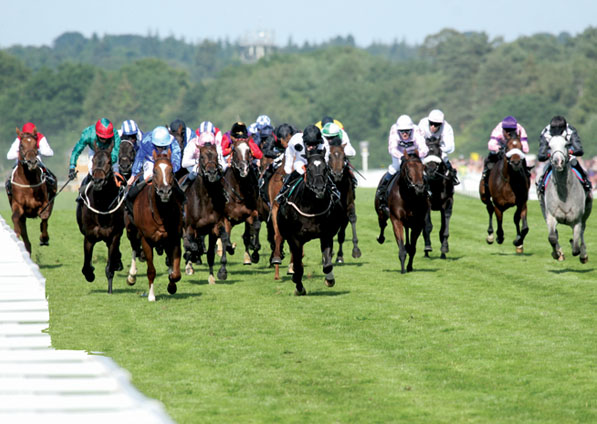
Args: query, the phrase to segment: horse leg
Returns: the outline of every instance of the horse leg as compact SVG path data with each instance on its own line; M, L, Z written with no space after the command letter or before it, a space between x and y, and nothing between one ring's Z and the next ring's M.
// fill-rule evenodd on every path
M251 259L252 263L258 263L260 259L259 252L261 248L259 237L261 226L261 220L256 216L251 226L252 230L251 237L251 247L253 251L251 255Z
M430 235L431 231L432 231L433 227L431 219L431 210L429 210L425 217L425 224L423 228L423 234L425 247L424 248L424 253L425 257L429 257L429 254L432 250ZM440 241L441 239L441 230L440 232ZM443 227L443 221L442 224Z
M209 271L208 283L211 285L216 284L216 279L215 279L213 270L214 266L216 250L217 239L218 239L217 235L210 232L208 238L208 246L207 250L206 255Z
M442 222L440 230L441 252L440 259L446 259L446 255L449 251L449 245L448 241L449 237L449 225L452 213L453 207L453 198L450 198L446 203L444 208L441 209Z
M580 262L584 264L588 262L588 256L586 252L586 247L584 239L584 235L585 227L586 224L584 220L583 221L581 225L580 236Z
M336 263L344 263L343 252L343 251L342 247L345 240L345 234L346 226L347 222L343 222L341 226L340 227L338 234L338 243L339 247L336 259Z
M135 284L136 282L137 269L136 264L136 258L137 254L135 250L136 249L132 249L132 256L131 263L128 274L127 279L127 284L131 286Z
M377 240L379 244L383 244L385 240L384 232L385 228L387 225L387 219L384 214L383 212L379 212L378 215L378 223L380 230L379 236L378 236Z
M556 227L557 223L556 219L552 216L546 211L546 221L548 229L548 239L552 247L552 256L555 260L562 261L565 259L564 255L559 245L558 240L558 233Z
M580 244L582 228L582 222L578 222L572 227L573 231L573 237L570 241L572 250L572 255L574 256L578 256L581 252L581 248Z
M399 258L401 265L401 272L403 275L406 271L405 269L406 251L406 247L404 241L404 228L402 222L398 219L392 221L393 229L396 240L398 245L399 251Z
M143 236L141 239L141 244L146 258L147 266L147 274L149 286L148 301L153 302L156 300L154 290L154 281L156 274L156 270L153 261L154 257L152 248Z
M486 240L487 244L492 244L494 241L494 232L493 225L492 220L493 222L494 207L490 200L488 200L486 204L485 202L487 212L489 216L489 220L487 232L488 234Z
M335 280L333 272L333 261L332 263L333 255L332 251L333 247L333 237L326 236L320 238L320 244L323 260L323 271L325 275L325 283L327 287L333 287L335 284Z
M106 277L108 281L108 293L112 294L113 279L114 273L118 267L118 263L120 262L120 257L121 257L119 249L120 239L120 235L114 235L111 240L106 240L106 245L108 249L108 261L105 270Z
M227 261L227 248L222 248L222 254L220 262L221 265L217 275L218 280L227 280L227 271L226 267ZM221 241L223 246L227 246L230 243L229 234L227 233L224 225L219 225L219 237Z
M181 279L180 264L181 256L181 252L180 237L172 236L172 239L167 242L167 254L170 259L171 266L171 270L168 277L169 279L169 283L167 287L168 292L172 295L177 292L177 288L176 283Z
M88 282L93 282L95 278L94 271L94 267L91 265L94 246L95 242L90 241L86 236L84 239L84 264L82 270L82 272Z
M418 225L410 230L410 238L408 244L408 250L409 258L407 268L407 272L413 272L413 266L412 266L415 254L416 254L416 244L423 227Z
M252 264L249 252L251 243L251 224L247 221L245 221L244 226L245 228L242 236L244 247L245 247L243 261L243 265L250 265Z
M224 227L226 232L228 236L227 241L222 240L222 249L223 251L227 251L229 255L234 255L236 246L236 244L231 242L230 237L232 229L232 225L228 219L224 219Z
M15 233L23 242L27 251L31 254L31 245L28 236L26 224L26 218L24 214L24 210L15 202L13 205L13 211L12 216L13 226Z
M280 280L279 270L279 266L282 262L282 257L281 252L283 239L279 231L277 220L277 215L279 207L275 201L272 207L272 212L271 216L274 235L273 237L274 241L274 247L273 254L271 262L274 266L275 270L274 280Z
M356 210L354 204L349 209L348 214L348 218L351 225L352 231L352 242L353 244L352 257L356 259L361 257L362 254L360 249L358 246L358 239L357 235L356 226L357 219Z
M497 230L496 234L497 236L496 240L498 244L502 244L504 240L503 221L503 213L499 208L495 207L494 210L496 218L497 226Z
M193 275L194 271L192 264L198 256L199 247L193 230L190 226L185 229L185 233L183 237L183 245L185 252L183 256L186 262L185 265L185 273L188 275Z
M295 284L295 290L294 295L299 296L306 295L306 290L302 284L302 280L304 269L302 262L302 252L303 246L298 240L294 239L289 239L288 242L291 254L294 261L294 272L292 276L292 279Z
M40 240L39 245L42 246L49 246L48 222L48 218L42 218L40 224Z

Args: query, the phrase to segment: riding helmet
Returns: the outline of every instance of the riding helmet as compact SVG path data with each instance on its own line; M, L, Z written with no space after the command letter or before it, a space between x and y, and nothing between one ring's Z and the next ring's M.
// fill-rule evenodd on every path
M106 139L112 138L114 136L113 125L107 118L102 118L98 120L95 126L96 136Z

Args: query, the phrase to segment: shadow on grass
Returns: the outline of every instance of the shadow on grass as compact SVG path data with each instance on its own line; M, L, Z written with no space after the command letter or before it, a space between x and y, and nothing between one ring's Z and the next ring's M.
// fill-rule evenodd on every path
M495 252L491 253L491 255L498 256L506 256L510 257L512 256L531 257L535 255L532 253L528 253L524 252L521 254L516 253L513 247L513 251L511 253L501 252Z
M334 291L330 290L330 291L319 290L313 291L307 290L307 296L339 296L343 295L350 294L350 291L346 290L340 291Z
M409 272L405 272L405 275L420 272L430 273L433 272L438 272L438 269L420 268L418 268L416 263L414 263L413 266L413 271ZM382 270L385 272L395 272L400 273L401 271L400 263L398 263L396 268L388 268Z
M583 274L591 272L595 271L594 270L594 268L584 269L580 270L578 269L567 268L563 269L555 269L547 271L555 274L576 273Z
M433 261L439 260L440 261L452 262L457 261L463 258L465 256L457 256L451 257L453 256L448 256L444 259L443 259L439 256L431 255L427 257L426 258L423 254L422 258Z
M348 262L340 263L334 262L334 267L344 267L349 266L360 267L364 265L368 265L368 262L364 261L362 262Z
M39 268L42 269L50 269L59 268L63 266L62 264L47 264L49 265L43 264L38 264Z
M180 280L185 284L200 285L209 285L208 281L209 273L206 273L204 277L199 278L195 274L191 280L191 276L187 276L186 275L187 279ZM240 280L232 279L220 280L216 278L216 285L232 285L237 284Z

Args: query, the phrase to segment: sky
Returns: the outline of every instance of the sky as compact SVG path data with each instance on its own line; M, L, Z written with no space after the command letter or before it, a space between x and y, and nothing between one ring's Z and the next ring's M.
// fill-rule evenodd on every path
M590 26L597 26L597 0L494 0L489 2L482 0L413 0L406 2L398 0L368 0L364 1L286 0L167 0L3 0L0 4L0 49L16 45L51 46L54 39L65 32L76 31L87 37L125 34L169 36L195 43L205 39L237 41L242 36L262 31L273 33L275 45L285 45L291 37L295 44L320 43L336 36L353 35L358 46L365 47L374 42L390 43L395 40L420 45L427 35L434 34L447 27L461 32L468 31L486 32L490 38L503 37L505 41L511 41L521 36L543 33L558 34L565 31L574 36Z

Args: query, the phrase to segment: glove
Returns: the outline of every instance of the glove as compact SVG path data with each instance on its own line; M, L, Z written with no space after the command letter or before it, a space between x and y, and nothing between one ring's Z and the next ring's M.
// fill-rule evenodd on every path
M69 171L68 176L69 180L72 180L76 178L77 172L75 168L69 168Z

